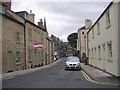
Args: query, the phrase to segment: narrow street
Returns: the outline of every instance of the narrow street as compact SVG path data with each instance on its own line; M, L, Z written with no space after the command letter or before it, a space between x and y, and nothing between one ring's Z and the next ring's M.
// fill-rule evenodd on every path
M23 75L12 78L11 79L3 80L3 88L114 88L118 87L114 85L109 85L99 84L92 82L87 81L84 76L81 72L82 72L82 70L80 71L70 70L66 71L64 70L65 58L64 58L59 61L59 62L48 68L45 68L38 71L35 71L35 72Z

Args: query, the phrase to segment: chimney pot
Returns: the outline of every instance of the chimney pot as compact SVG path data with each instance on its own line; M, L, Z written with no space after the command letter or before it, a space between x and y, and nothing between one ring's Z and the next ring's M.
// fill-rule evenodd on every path
M42 19L40 19L40 22L42 22Z
M30 10L30 14L32 14L32 10Z

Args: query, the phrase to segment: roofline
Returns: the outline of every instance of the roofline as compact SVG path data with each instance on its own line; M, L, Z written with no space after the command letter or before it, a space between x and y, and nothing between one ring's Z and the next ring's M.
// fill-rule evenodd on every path
M46 32L46 30L42 28L30 21L16 14L16 12L15 12L11 10L9 10L18 16L25 20L25 22L28 22L33 25L40 29L41 29ZM22 12L24 12L23 10ZM26 10L25 12L27 12Z
M110 3L100 16L92 26L87 33L88 34L91 30L102 17L106 12L113 4L113 2L110 2Z
M24 24L8 16L6 14L0 13L0 15L5 17L13 21L18 23L19 24L23 25L24 27Z
M28 20L23 18L25 21L33 25L42 30L46 32L46 30L40 27L32 22Z
M52 42L52 40L48 37L46 37L47 40Z

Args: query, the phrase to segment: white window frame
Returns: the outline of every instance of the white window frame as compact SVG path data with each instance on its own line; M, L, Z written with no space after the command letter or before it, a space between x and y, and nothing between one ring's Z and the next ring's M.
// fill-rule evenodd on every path
M101 46L99 44L98 49L98 60L101 60Z
M109 9L106 13L106 28L109 28L111 25L110 15L110 11Z
M113 52L112 51L112 42L108 42L107 44L108 52L108 61L112 61Z
M94 26L92 29L92 40L94 37Z
M97 26L97 35L101 34L100 33L100 23L98 21Z

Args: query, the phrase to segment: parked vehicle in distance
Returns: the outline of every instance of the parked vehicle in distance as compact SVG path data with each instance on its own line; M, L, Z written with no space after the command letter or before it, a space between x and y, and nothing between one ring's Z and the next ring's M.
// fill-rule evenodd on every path
M68 56L65 62L65 70L72 69L80 70L81 68L80 61L78 57L76 57L70 56L69 58Z

